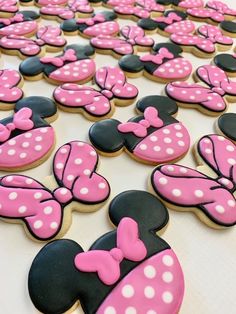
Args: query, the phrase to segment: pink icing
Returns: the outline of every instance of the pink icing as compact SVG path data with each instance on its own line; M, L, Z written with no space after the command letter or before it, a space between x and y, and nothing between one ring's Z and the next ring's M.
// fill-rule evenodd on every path
M69 0L38 0L37 3L42 6L51 5L66 5L68 1Z
M26 21L24 22L14 23L11 25L6 26L1 28L0 31L0 36L4 36L13 35L23 36L36 31L38 27L38 25L36 21Z
M235 145L230 141L222 136L214 135L209 135L202 138L198 144L198 150L200 155L207 164L217 173L218 177L213 179L196 170L175 164L166 166L162 166L154 171L153 176L153 184L156 191L160 197L172 204L183 207L196 207L207 213L209 218L215 222L220 224L227 225L236 223L236 204L232 189L235 185L236 173L235 166L236 162L235 157Z
M23 22L24 21L24 17L23 14L16 14L15 16L8 18L0 18L0 23L1 23L5 25L9 25L13 23Z
M93 17L89 18L81 18L77 19L76 23L79 24L85 24L89 26L91 26L95 24L96 23L100 23L105 22L105 17L101 14L97 14Z
M83 32L86 35L91 37L95 37L101 35L99 34L108 35L113 35L119 32L119 24L115 21L107 21L109 22L104 22L96 24L92 26L87 27Z
M180 16L173 12L169 14L167 15L169 16L163 16L155 18L154 20L158 22L162 22L169 25L174 23L177 22L181 21L183 19Z
M23 37L25 36L9 35L4 37L0 39L0 47L6 49L6 48L18 50L23 54L29 56L33 56L39 54L41 51L41 47L45 45L49 46L50 45L54 47L62 47L66 44L66 40L61 36L61 31L59 27L50 25L48 26L41 26L37 32L37 39L34 40Z
M110 6L114 7L122 5L126 5L131 6L135 4L135 0L110 0L106 3Z
M18 11L17 0L0 0L0 12L14 13Z
M115 12L122 15L133 15L139 18L148 18L150 17L150 13L147 9L139 7L140 6L124 5L119 5L114 8L114 12Z
M211 9L205 8L192 8L187 10L187 13L192 16L198 18L209 18L218 23L224 21L224 17L221 13Z
M96 312L97 314L120 313L130 313L135 314L140 313L155 314L153 313L164 314L178 314L182 301L184 293L184 280L182 270L178 260L173 250L169 249L161 252L150 257L137 266L120 281L106 298Z
M21 81L21 77L17 70L8 69L6 70L0 70L0 91L1 89L0 96L0 102L5 103L14 103L19 100L23 97L23 91L18 87L17 86Z
M223 14L229 15L236 16L236 10L234 9L229 8L228 5L220 1L211 0L207 2L207 7L208 7L217 11Z
M174 99L181 102L194 104L199 105L214 112L226 110L226 103L223 97L226 94L236 96L236 82L230 81L224 71L215 66L209 65L198 67L197 72L198 77L210 87L205 87L199 84L190 83L184 82L174 82L167 85L166 90L168 95Z
M135 262L142 261L146 257L147 253L146 247L142 240L139 239L139 233L138 226L137 222L130 218L126 217L121 220L118 226L117 231L117 247L113 248L109 251L101 250L92 250L87 252L79 253L75 258L75 265L80 271L87 272L97 272L99 279L107 285L112 285L119 279L120 275L120 264L124 258Z
M163 12L165 11L165 7L164 6L159 4L154 0L136 0L136 5L138 5L147 10L150 12Z
M177 34L191 33L195 31L195 26L193 22L189 20L183 20L185 21L176 22L173 24L169 25L165 28L165 32L169 33L170 34L179 33Z
M194 8L203 7L204 5L204 4L203 0L185 0L181 1L178 5L178 6L186 9L190 8Z
M141 61L149 61L159 65L163 63L164 59L173 59L174 57L174 55L166 48L161 48L156 55L152 54L145 55L141 57L140 58Z

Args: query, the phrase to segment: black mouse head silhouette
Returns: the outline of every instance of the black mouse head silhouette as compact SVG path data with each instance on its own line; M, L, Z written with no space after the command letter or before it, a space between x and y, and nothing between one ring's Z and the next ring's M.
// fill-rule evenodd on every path
M134 158L146 163L157 164L180 158L188 150L190 141L188 132L181 122L176 120L173 116L178 110L176 103L167 97L154 95L145 97L138 101L136 105L137 110L143 114L135 117L124 123L114 119L108 119L97 122L93 124L89 131L89 136L92 143L98 150L106 154L118 154L125 148Z
M164 227L168 221L168 212L162 203L152 195L143 191L127 191L116 196L110 204L109 217L117 229L105 234L95 241L88 251L84 252L80 245L70 240L60 240L50 243L41 250L34 260L31 267L28 280L30 297L38 310L45 313L62 313L67 311L79 300L85 313L124 313L130 309L144 313L148 310L159 311L169 308L171 313L177 313L181 303L183 294L183 275L176 256L167 243L156 235L156 231ZM155 298L158 294L159 299Z

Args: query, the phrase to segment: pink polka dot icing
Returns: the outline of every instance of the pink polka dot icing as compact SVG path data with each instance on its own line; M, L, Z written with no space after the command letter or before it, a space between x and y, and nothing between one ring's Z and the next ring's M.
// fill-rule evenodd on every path
M119 25L117 22L113 21L106 21L108 22L103 22L86 28L83 32L86 35L91 37L95 37L101 35L112 35L119 32Z
M177 34L186 33L191 33L195 31L195 26L193 22L189 20L186 20L182 21L176 22L170 25L169 25L165 28L165 32L169 33L170 34L179 33Z
M3 27L0 30L0 36L5 36L14 35L23 36L31 33L36 31L38 26L37 22L35 21L27 21L23 22L15 23L14 24Z
M112 7L120 6L121 4L122 6L126 5L131 6L135 4L135 0L109 0L105 3L109 6Z
M147 259L135 268L121 280L103 302L97 311L98 314L116 314L121 313L132 314L145 313L152 314L156 313L161 314L178 313L182 302L184 291L184 282L181 267L175 254L171 249L162 252Z
M12 14L17 12L18 10L17 0L0 0L0 12L6 13L10 13Z
M50 5L66 5L68 1L69 0L37 0L37 4L41 6Z
M204 5L204 4L203 0L183 0L177 5L180 7L186 9L190 8L194 8L203 7Z
M5 69L7 70L0 70L0 103L10 104L14 104L16 101L20 100L23 96L23 91L18 87L17 87L20 83L22 79L21 76L18 71L10 69Z
M198 153L203 160L216 174L216 178L210 177L199 171L179 165L174 165L161 166L155 169L152 175L152 184L158 196L176 207L186 208L186 210L193 208L200 210L215 224L219 226L228 227L236 224L236 205L235 198L233 194L236 176L235 167L236 163L235 154L235 145L230 141L224 137L213 134L201 138L197 145Z

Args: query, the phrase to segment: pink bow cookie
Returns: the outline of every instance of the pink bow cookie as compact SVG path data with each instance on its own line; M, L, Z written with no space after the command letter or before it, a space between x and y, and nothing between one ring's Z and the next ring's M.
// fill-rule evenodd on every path
M12 16L13 15L18 11L18 7L17 0L0 0L0 17Z

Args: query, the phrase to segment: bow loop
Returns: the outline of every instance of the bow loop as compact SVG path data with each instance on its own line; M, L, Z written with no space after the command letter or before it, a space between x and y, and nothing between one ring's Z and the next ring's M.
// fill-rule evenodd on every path
M63 66L66 61L72 62L77 60L77 57L75 51L73 49L70 49L66 50L63 56L57 57L44 57L39 60L43 63L50 63L55 66L59 67Z
M182 18L175 13L170 13L167 17L163 17L165 16L156 18L155 17L155 21L158 22L163 22L169 25L175 23L173 22L178 22L182 20Z
M165 48L161 48L158 52L157 54L153 55L151 54L145 55L140 58L141 61L150 61L154 63L159 65L162 64L165 58L168 59L173 59L174 57L174 56L169 50Z
M96 22L101 23L101 22L105 22L105 18L102 14L98 14L93 17L91 18L81 18L77 19L77 24L86 24L87 26L91 26L95 24Z
M24 18L23 14L16 14L16 15L10 18L2 18L0 19L0 23L1 23L8 26L9 25L15 22L23 22L24 20Z

